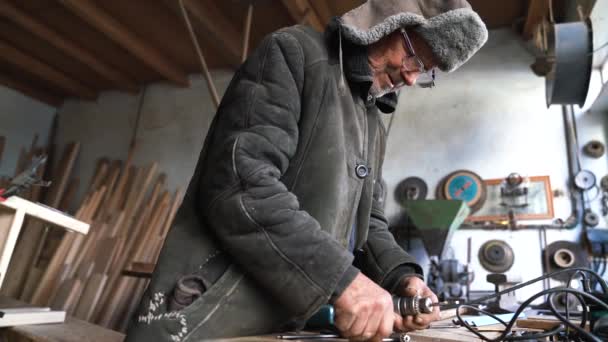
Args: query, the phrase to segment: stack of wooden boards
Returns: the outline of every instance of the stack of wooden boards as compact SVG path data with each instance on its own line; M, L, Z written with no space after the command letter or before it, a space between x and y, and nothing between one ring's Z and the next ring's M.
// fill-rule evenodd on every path
M99 161L96 170L82 202L74 214L76 218L92 225L87 236L48 229L41 222L33 221L26 223L15 250L1 293L40 306L49 306L54 309L65 310L68 314L115 330L124 331L147 284L147 280L123 276L120 272L134 262L155 263L164 240L183 196L181 189L171 193L166 189L164 174L158 174L156 162L146 167L137 167L132 165L133 148L125 162L103 159ZM70 177L79 151L79 144L75 143L67 146L55 171L50 178L53 182L42 202L47 205L65 211L69 209L78 185L78 180ZM29 159L37 154L33 151Z

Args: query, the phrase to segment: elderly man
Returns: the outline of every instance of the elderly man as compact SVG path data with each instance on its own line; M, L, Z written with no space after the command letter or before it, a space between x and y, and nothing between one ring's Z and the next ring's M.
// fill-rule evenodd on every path
M347 338L379 340L394 331L422 329L439 316L438 310L415 317L402 317L393 312L391 294L437 297L424 284L421 267L393 241L383 210L384 187L380 175L387 136L378 112L391 113L396 105L395 91L405 85L434 86L435 68L451 72L471 57L488 39L485 25L465 0L371 0L331 22L324 35L302 25L286 28L269 35L236 73L226 93L209 132L186 196L165 244L152 280L128 333L127 341L192 341L206 338L260 334L300 328L326 302L335 306L337 329Z

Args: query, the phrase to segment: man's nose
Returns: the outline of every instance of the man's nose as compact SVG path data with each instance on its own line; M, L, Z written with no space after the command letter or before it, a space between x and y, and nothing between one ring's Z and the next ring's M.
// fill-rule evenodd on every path
M401 74L402 79L403 77L404 82L407 86L411 86L415 84L418 77L420 73L417 71L403 71L402 69Z

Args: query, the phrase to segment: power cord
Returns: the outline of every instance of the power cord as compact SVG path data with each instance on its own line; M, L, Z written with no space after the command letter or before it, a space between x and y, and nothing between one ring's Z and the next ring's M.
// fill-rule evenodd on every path
M489 299L495 298L503 294L511 292L534 283L565 272L573 272L568 282L568 286L576 275L581 274L583 281L583 287L585 291L590 291L585 273L594 277L601 286L604 294L608 294L608 286L598 273L586 268L571 268L550 273L491 295L480 298L467 304L457 306L456 315L460 324L484 341L498 342L499 341L511 341L537 339L555 335L571 328L577 331L577 337L581 337L586 341L601 342L602 340L596 336L584 330L587 320L588 313L585 302L586 299L608 310L608 305L596 297L586 292L568 287L560 287L544 290L534 295L522 303L515 312L512 319L507 323L494 315L471 305L477 303L481 303ZM535 334L530 334L519 336L512 335L512 329L516 322L518 317L536 298L548 295L548 300L550 309L555 316L562 324L551 330ZM477 331L463 319L460 314L460 308L465 308L490 316L505 326L505 330L497 337L492 339L484 335ZM566 318L559 313L550 298L559 293L574 294L576 299L581 303L583 308L580 327L570 321L568 307L566 302Z

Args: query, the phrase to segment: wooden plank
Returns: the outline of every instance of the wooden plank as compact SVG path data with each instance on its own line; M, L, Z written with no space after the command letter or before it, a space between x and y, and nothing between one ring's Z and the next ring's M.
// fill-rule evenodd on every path
M105 274L93 274L88 280L84 291L76 309L74 315L75 317L89 321L90 321L94 312L95 307L97 306L100 299L106 282L109 277Z
M50 303L50 307L56 310L64 310L69 314L73 313L80 297L83 292L83 285L80 279L70 279L63 283L58 292L54 297Z
M145 262L138 262L134 261L126 268L122 272L123 275L141 278L151 278L153 272L155 267L155 263Z
M4 74L0 74L0 83L7 87L11 88L29 97L39 101L53 107L59 107L63 102L63 98L57 96L34 86L21 80L14 78Z
M76 237L76 233L68 232L64 236L52 259L46 269L38 286L31 299L31 303L38 305L47 305L49 299L56 284L57 284L58 272L61 268L73 242ZM81 208L80 213L76 217L81 220L89 222L97 209L100 200L106 190L103 186L95 195L86 207Z
M21 291L18 296L19 299L27 298L31 298L31 297L36 289L40 279L41 279L44 272L42 268L36 266L28 270L27 282L25 282L23 287Z
M31 56L8 44L7 42L0 40L0 59L12 65L19 67L24 71L30 73L47 81L60 88L70 94L89 100L94 100L97 96L96 92L92 89L76 80L68 76L64 73L48 65L42 61Z
M73 142L66 145L59 167L53 175L53 183L49 194L45 201L46 204L54 208L58 207L65 190L73 168L76 160L80 151L80 142Z
M85 49L66 39L57 32L43 22L39 20L6 1L0 2L0 16L3 16L31 32L42 38L47 42L77 60L87 65L105 79L110 81L119 88L134 94L139 90L136 82L103 61Z
M94 2L90 0L59 0L63 5L98 30L130 52L169 80L180 86L189 86L189 82L186 73L179 67L167 58L158 50L133 33L129 28L115 19L108 13Z
M548 2L553 0L530 0L526 18L523 29L522 35L525 40L528 40L532 38L536 26L540 24L547 13L549 6Z
M0 257L0 289L2 286L3 281L6 276L10 261L22 226L25 215L25 209L18 209L11 213L10 212L11 222L8 231L3 232L3 235L6 234L3 238L2 245L2 251ZM9 220L5 216L4 223ZM7 215L6 210L2 215ZM7 227L1 227L5 229Z

